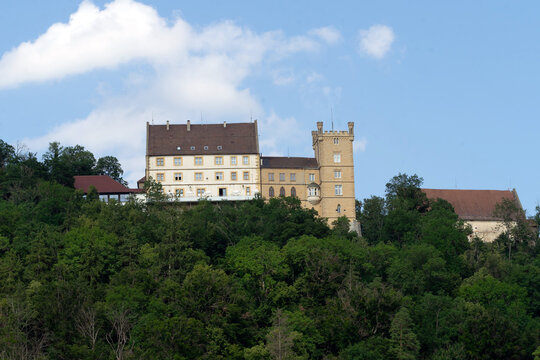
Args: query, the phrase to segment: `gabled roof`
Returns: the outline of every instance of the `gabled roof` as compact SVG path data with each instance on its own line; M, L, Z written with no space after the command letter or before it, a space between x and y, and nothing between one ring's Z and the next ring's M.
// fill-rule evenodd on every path
M131 193L140 192L140 189L130 189L108 176L106 175L86 175L84 176L74 176L75 181L74 184L75 189L79 189L87 193L89 189L92 185L97 189L98 194L107 194L114 193L118 194L125 193Z
M261 168L284 168L307 169L316 169L319 167L316 158L296 157L268 157L264 156L266 157L261 157Z
M464 190L442 189L422 189L429 199L435 199L440 198L445 200L452 204L457 215L464 220L500 220L500 218L495 217L493 213L497 204L502 202L505 199L516 201L520 209L521 205L515 191L505 190Z
M207 124L147 125L147 155L151 156L168 155L203 155L207 154L211 155L224 154L259 154L258 145L257 122L249 123Z

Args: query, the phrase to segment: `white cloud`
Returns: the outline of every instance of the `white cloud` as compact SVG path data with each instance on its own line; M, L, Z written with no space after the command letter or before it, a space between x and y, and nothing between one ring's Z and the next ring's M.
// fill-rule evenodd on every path
M359 35L359 49L360 53L366 54L372 57L379 59L383 58L387 54L391 47L395 37L393 29L385 25L374 25L366 30L360 30Z
M322 75L316 72L313 72L306 77L306 82L309 84L320 81L321 80L324 78Z
M319 36L313 34L288 37L280 31L256 33L227 21L196 29L178 17L171 22L160 16L153 8L132 0L115 0L101 9L88 1L84 1L66 23L56 23L34 41L25 43L4 54L0 60L0 89L17 86L27 83L59 79L102 68L114 68L132 61L141 61L150 65L153 72L130 72L125 79L127 93L115 97L104 82L97 90L105 99L86 117L58 126L45 135L24 141L35 151L44 151L50 141L59 141L64 145L81 144L99 156L110 154L117 156L126 171L125 178L132 184L144 174L145 122L152 120L152 113L160 124L168 120L175 123L183 122L187 119L198 120L201 116L209 122L228 121L248 121L250 113L259 114L261 134L261 148L266 153L283 153L283 145L306 135L293 117L282 118L272 112L268 115L249 88L243 86L244 81L254 72L254 68L269 60L271 67L282 58L296 53L317 51L327 42L332 41L331 31L318 30ZM287 79L287 72L277 82L293 81L292 69Z
M366 150L367 144L368 143L366 139L363 137L359 139L355 139L353 142L353 151L356 152L358 151L363 152Z
M334 44L340 41L341 39L341 34L338 30L333 27L329 26L325 27L323 27L310 30L310 34L318 37L329 44Z
M274 71L272 74L273 79L273 83L279 86L282 86L292 84L296 79L292 70L288 69L281 69Z

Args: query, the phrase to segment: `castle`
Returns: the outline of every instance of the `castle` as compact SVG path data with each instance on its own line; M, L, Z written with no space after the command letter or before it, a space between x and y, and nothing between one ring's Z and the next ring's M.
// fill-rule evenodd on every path
M296 196L305 208L313 208L323 217L327 218L330 224L339 217L346 216L355 225L354 165L353 157L354 123L349 121L347 131L323 131L323 122L317 122L317 130L312 132L313 158L301 157L266 157L261 155L259 148L257 121L248 123L192 124L188 120L186 124L147 125L146 146L146 167L144 180L151 178L161 183L164 193L180 202L194 202L204 198L210 201L229 201L248 200L259 194L266 198L278 196Z

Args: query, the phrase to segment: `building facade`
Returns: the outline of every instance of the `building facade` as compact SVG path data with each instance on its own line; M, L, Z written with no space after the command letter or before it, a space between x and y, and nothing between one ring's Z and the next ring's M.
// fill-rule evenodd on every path
M165 194L180 201L191 202L204 198L214 201L227 200L246 200L251 199L260 191L259 166L260 161L257 132L257 122L250 123L216 124L191 125L189 119L186 125L153 125L147 124L146 179L151 178L160 183Z
M354 167L353 155L354 123L349 122L347 131L324 131L322 122L317 122L317 130L312 132L314 157L266 157L259 154L257 122L245 123L194 125L188 120L187 124L147 125L146 174L139 182L151 178L160 182L166 195L180 201L191 202L206 198L212 201L227 200L249 200L259 193L266 198L285 196L296 196L305 208L313 208L323 217L327 218L330 224L339 217L345 216L355 224Z

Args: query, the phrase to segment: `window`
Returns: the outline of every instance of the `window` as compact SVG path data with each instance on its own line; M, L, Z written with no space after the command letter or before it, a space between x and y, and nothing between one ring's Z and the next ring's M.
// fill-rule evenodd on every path
M182 173L175 173L174 175L175 181L182 181L183 178Z
M338 179L341 178L341 170L334 170L334 178Z
M308 190L308 196L317 196L317 189L314 187L309 187Z
M285 181L285 173L280 173L279 176L279 181Z
M205 195L205 189L203 188L197 188L197 197L201 198L202 197Z
M215 165L222 165L223 163L223 157L219 156L218 156L216 157L215 158Z
M246 195L249 196L251 195L251 191L250 187L246 187Z
M249 180L249 172L243 172L243 180Z
M127 202L129 199L130 194L120 194L120 202Z
M215 179L218 180L223 180L224 176L223 177L223 172L216 172L215 175Z
M281 187L280 190L280 196L286 196L285 190L284 187Z
M217 148L217 150L222 150L222 146L220 145L218 145Z
M162 173L157 173L156 176L156 181L160 182L164 181L164 174Z
M342 185L335 185L335 195L341 196L342 195L343 195L342 189Z
M182 158L180 157L175 157L174 160L174 165L177 166L181 166L182 164Z
M218 194L220 197L227 196L227 189L225 188L219 188L218 190Z
M269 189L269 197L274 197L275 193L274 195L274 189L275 188L271 187Z
M195 150L195 146L190 146L190 150Z
M248 165L249 163L249 156L243 156L243 163L244 165Z
M291 195L292 197L296 197L297 196L295 187L292 187L291 190Z
M208 146L204 146L204 150L208 150Z
M201 157L195 157L194 159L195 165L203 165L203 158Z
M274 173L268 173L268 180L270 181L274 181Z
M164 158L160 157L162 158L156 158L156 166L164 166Z
M337 213L341 213L341 206L342 205L338 204L336 210Z
M182 189L176 189L175 191L175 195L178 197L183 197L184 195L184 190Z
M334 163L340 163L341 161L341 154L339 152L335 152L337 153L334 153Z
M104 202L108 202L108 195L104 194L106 195L100 194L99 196L99 200Z
M231 156L231 165L237 165L237 157L235 156Z
M314 182L315 180L315 174L311 173L309 175L309 181Z
M334 138L333 141L334 144L337 145L339 144L339 138Z
M177 150L181 150L181 147L179 146L176 147Z
M232 181L236 181L237 179L237 172L231 172L231 179Z
M203 179L203 173L197 172L199 173L195 173L195 180L198 181L202 181Z
M295 173L291 173L290 176L290 181L292 182L296 181L296 175Z

